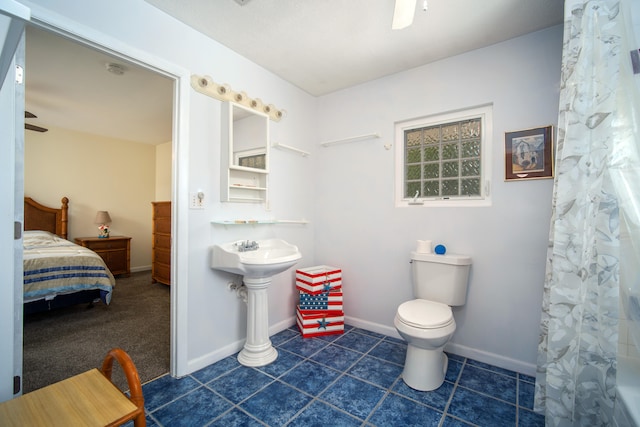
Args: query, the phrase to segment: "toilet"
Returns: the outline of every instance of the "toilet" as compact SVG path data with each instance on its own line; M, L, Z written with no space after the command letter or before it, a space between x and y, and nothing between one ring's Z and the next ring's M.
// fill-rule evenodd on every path
M430 391L439 388L443 383L449 360L442 350L456 330L456 324L452 313L451 306L465 305L471 257L465 255L453 254L440 255L431 253L411 252L413 290L415 299L405 302L399 306L394 320L394 324L398 332L408 345L402 379L409 387L421 391Z

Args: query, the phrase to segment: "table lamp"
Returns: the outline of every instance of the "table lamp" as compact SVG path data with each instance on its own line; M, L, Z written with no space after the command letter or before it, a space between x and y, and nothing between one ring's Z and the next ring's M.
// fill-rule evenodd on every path
M101 225L97 228L99 228L99 233L98 238L109 238L109 225L112 221L108 211L98 211L94 222Z

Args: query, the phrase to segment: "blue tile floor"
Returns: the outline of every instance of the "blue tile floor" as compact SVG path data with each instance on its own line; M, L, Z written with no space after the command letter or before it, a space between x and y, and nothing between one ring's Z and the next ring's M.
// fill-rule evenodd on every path
M315 338L302 338L295 326L270 337L279 354L276 361L266 366L251 368L240 365L233 355L178 380L166 375L143 385L148 426L376 426L434 426L451 427L474 426L544 426L544 418L532 411L535 378L450 354L446 382L433 392L418 392L405 385L401 378L407 344L401 340L346 325L344 334Z

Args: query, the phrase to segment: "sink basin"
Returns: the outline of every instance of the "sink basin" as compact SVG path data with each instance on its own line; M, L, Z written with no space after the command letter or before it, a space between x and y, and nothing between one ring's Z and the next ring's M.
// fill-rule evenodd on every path
M230 242L213 246L211 264L212 268L236 274L242 275L248 278L267 278L287 270L298 262L302 256L297 247L281 239L268 239L256 241L260 247L256 250L239 251L239 242Z

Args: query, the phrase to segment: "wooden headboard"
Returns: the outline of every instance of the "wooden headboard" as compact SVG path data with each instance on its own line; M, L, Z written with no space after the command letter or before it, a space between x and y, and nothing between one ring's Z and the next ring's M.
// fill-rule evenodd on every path
M68 226L68 204L69 200L66 196L61 199L61 208L57 209L42 205L29 197L24 197L24 230L42 230L51 232L67 240Z

